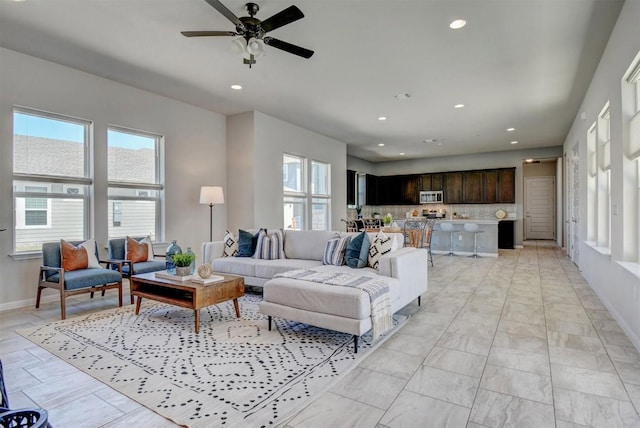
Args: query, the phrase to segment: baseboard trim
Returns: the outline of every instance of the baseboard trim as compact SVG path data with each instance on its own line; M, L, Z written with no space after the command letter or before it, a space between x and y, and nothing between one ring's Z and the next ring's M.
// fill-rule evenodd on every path
M27 299L5 303L0 304L0 312L31 307L35 308L36 298ZM47 296L42 296L41 303L59 302L60 300L59 294L54 294Z

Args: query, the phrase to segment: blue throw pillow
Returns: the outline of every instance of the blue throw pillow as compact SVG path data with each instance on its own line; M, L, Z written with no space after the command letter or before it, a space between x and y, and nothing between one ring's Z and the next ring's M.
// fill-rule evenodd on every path
M370 243L370 240L365 230L351 239L347 246L345 257L346 264L352 268L362 268L367 266Z
M238 251L236 257L253 257L256 249L257 243L258 234L254 235L251 233L243 230L239 230L238 245Z

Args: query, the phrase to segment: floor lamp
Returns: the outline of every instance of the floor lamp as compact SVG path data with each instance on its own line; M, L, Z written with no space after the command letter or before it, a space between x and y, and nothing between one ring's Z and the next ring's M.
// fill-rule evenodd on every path
M202 186L200 193L200 204L204 204L209 205L210 209L210 242L212 242L213 211L214 204L223 204L224 202L223 188L218 186L209 186Z

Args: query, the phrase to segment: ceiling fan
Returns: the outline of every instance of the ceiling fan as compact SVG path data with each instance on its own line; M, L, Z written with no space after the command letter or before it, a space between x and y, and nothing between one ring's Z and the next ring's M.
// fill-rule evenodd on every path
M248 56L243 61L251 67L256 62L255 57L264 53L264 44L307 59L313 55L314 51L265 35L269 32L303 18L304 14L295 6L291 6L262 21L254 17L259 10L259 6L254 3L246 3L245 8L249 16L238 17L218 0L204 0L235 25L237 31L184 31L180 33L187 37L230 36L235 36L234 45L238 51Z

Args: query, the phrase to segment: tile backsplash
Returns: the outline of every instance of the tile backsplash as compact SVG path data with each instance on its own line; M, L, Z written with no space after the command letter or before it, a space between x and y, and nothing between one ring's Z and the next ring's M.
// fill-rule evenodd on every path
M399 219L406 218L408 212L412 212L416 209L421 216L423 210L435 210L444 209L446 212L446 218L450 218L454 212L459 216L467 216L471 219L486 220L496 219L495 212L501 209L508 213L508 218L517 218L517 208L516 204L460 204L456 205L438 204L426 204L424 205L388 205L378 206L366 205L362 207L362 213L363 217L368 218L373 217L374 213L378 213L383 216L390 213L394 219ZM347 209L350 220L358 217L355 209Z

